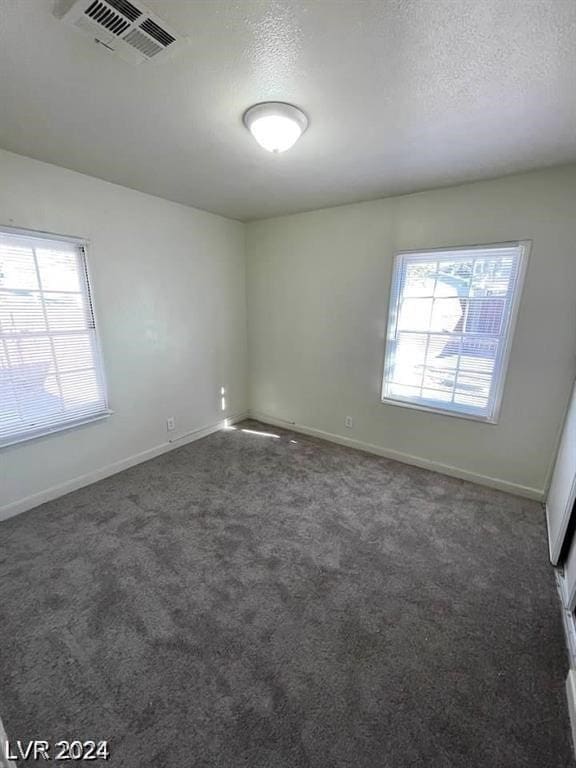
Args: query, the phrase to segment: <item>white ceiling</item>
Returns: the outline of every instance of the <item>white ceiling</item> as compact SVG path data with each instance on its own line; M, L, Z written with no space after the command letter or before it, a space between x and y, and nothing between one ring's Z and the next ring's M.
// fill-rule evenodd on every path
M189 37L189 43L172 60L135 66L122 61L55 17L55 0L0 0L0 147L180 202L244 220L402 193L576 160L576 2L572 0L147 0L147 6L173 28ZM307 112L312 124L297 146L277 157L261 150L240 122L243 111L250 105L267 99L293 102Z

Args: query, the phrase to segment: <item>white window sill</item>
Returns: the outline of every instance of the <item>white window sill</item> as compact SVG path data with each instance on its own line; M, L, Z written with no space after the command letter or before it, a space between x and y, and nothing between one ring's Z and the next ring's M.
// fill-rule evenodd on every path
M80 419L74 421L70 421L48 429L44 429L32 432L24 433L7 438L5 442L0 442L0 449L48 436L106 419L113 414L114 411L108 410L96 415Z
M440 415L453 417L493 425L498 424L498 415L491 417L485 415L459 411L455 410L445 409L434 404L423 404L387 397L381 397L381 403L387 405L393 405Z

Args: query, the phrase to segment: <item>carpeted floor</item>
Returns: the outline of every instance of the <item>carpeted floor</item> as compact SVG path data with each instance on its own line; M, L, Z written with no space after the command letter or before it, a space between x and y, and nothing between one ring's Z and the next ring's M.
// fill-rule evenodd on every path
M542 508L535 503L271 427L247 423L194 443L0 524L0 713L10 739L108 739L111 756L108 764L120 768L477 768L561 768L573 766L564 688L567 665L558 602L548 561ZM276 433L280 438L242 432L242 427Z

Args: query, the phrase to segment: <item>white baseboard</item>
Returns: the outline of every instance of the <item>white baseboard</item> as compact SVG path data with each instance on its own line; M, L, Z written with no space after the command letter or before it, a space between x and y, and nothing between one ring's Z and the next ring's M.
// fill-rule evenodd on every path
M222 429L228 424L233 424L247 418L248 413L242 413L197 429L176 438L93 471L76 477L68 481L0 507L0 521L4 520L71 492L80 488L86 486L184 445L207 436Z
M508 482L500 479L477 474L460 468L389 449L385 449L380 446L277 418L261 412L252 410L197 429L172 441L161 444L55 486L0 507L0 521L4 520L73 491L117 473L188 443L206 436L223 428L227 423L232 424L242 420L249 416L264 423L287 428L305 434L408 464L518 495L541 501L544 495L542 490Z
M250 417L264 423L293 430L300 433L316 437L342 445L360 450L400 462L485 486L542 502L544 498L544 490L509 482L501 479L479 474L453 466L397 451L392 450L373 444L277 418L255 410L250 410Z

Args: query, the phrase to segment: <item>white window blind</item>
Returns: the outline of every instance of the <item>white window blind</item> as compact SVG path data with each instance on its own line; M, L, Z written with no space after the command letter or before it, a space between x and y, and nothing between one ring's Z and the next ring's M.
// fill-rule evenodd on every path
M405 253L396 256L391 293L382 400L494 422L498 416L512 332L523 280L528 243L519 243Z
M18 233L0 229L0 446L41 435L101 417L108 413L105 384L97 338L85 260L84 246L73 240L33 233Z

